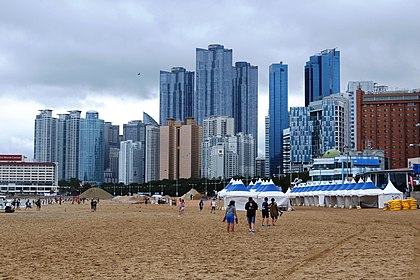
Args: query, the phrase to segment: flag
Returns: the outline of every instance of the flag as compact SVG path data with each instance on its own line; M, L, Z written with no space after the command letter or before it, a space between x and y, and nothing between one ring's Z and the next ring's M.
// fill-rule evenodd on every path
M411 176L409 176L411 188L411 191L414 191L414 184L413 177Z
M81 182L79 180L79 187L82 188L83 188L83 186Z

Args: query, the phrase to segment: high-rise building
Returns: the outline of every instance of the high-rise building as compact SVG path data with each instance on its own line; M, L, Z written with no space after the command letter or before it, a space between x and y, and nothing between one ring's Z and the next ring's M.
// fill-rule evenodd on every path
M269 173L270 178L274 174L281 174L283 169L283 130L288 127L288 65L281 62L279 63L270 65L269 70Z
M144 142L145 140L145 132L146 124L145 124L140 120L132 120L134 121L129 121L128 124L123 124L123 137L124 141L130 140L135 141L140 141Z
M308 106L310 102L321 100L323 97L340 92L340 52L335 49L326 49L317 54L310 57L309 61L306 62L305 69L305 106Z
M59 114L58 117L57 124L56 139L57 155L58 169L58 179L61 180L66 180L66 164L65 160L66 160L67 149L66 145L67 129L67 122L70 118L70 114Z
M80 119L80 136L79 159L79 180L86 182L94 182L99 185L104 182L104 155L105 151L104 142L104 121L100 119L97 111L87 111L85 119Z
M147 125L147 124L158 125L158 124L150 115L145 112L143 112L143 123Z
M264 133L265 137L265 170L264 172L265 176L263 176L269 178L271 177L270 172L270 131L270 119L268 115L266 116L265 117L265 129Z
M374 91L374 85L375 85L373 81L349 81L348 84L347 88L347 92L349 96L350 123L350 144L349 142L350 148L354 149L357 145L357 138L356 131L357 117L356 110L357 106L356 101L356 90L360 89L361 90L365 92L369 92L369 93Z
M231 136L235 134L234 124L234 120L232 117L212 116L213 117L208 117L204 119L203 124L203 139L204 139L215 136Z
M360 151L374 149L385 151L385 157L388 161L388 165L391 169L398 168L406 168L408 163L408 158L420 157L420 128L418 125L420 122L420 90L377 92L373 94L365 93L361 90L356 90L357 115L361 117L357 121L357 150Z
M193 117L193 103L194 81L194 72L185 71L187 70L182 67L173 67L170 72L164 71L160 71L160 125L165 125L168 118L172 118L178 121L186 122L186 117Z
M255 143L255 154L257 154L258 138L258 66L253 66L247 62L236 62L234 67L233 84L233 116L235 123L235 134L241 132L244 134L250 134L253 136Z
M305 166L317 158L323 155L327 150L336 149L342 152L346 152L349 145L349 103L347 94L333 94L318 101L312 102L306 107L290 107L290 171L294 172L306 170Z
M304 172L304 164L312 161L312 134L317 132L313 132L313 123L311 122L310 111L310 106L306 107L290 107L290 118L289 141L289 160L284 160L284 166L288 165L289 172ZM317 123L320 121L315 118L313 122ZM319 114L322 119L322 110Z
M233 89L232 84L233 80L232 51L231 49L225 49L223 45L213 44L214 45L209 45L207 50L198 48L196 50L196 91L194 99L194 116L198 124L201 125L206 117L213 116L224 116L233 117Z
M169 179L171 180L183 178L200 178L200 168L201 154L200 147L202 136L202 130L201 126L197 125L194 118L187 118L186 125L181 122L177 122L173 119L168 119L167 125L160 127L160 180Z
M265 176L265 158L256 158L255 169L255 177L260 178L264 178Z
M139 141L128 140L120 142L119 163L119 182L127 185L129 184L136 183L140 184L144 183L144 160L142 156L144 149L144 143Z
M225 145L226 137L234 135L234 120L232 117L212 116L204 119L203 124L203 138L202 147L201 170L201 176L204 178L225 178Z
M35 161L40 162L56 162L57 158L56 149L57 149L56 142L56 131L57 119L52 117L52 110L47 109L39 111L41 112L36 116L35 124L34 137L34 157Z
M111 182L113 183L118 182L118 164L113 163L112 160L115 156L115 150L111 155L111 150L119 149L119 125L114 125L110 122L105 122L104 125L104 170L106 170L109 177L107 178L106 182Z
M204 120L203 129L202 156L202 162L201 173L202 177L211 179L218 178L227 178L235 176L247 177L253 177L255 173L255 144L253 136L249 134L238 133L234 136L234 131L233 118L225 117L209 117Z
M59 136L64 136L64 139L59 139L59 146L62 147L64 154L64 159L63 161L65 166L64 168L65 174L63 179L68 180L72 178L79 178L79 160L80 152L79 154L80 140L80 127L81 111L77 110L73 110L68 112L68 116L64 118L63 117L65 129L65 134Z
M158 125L148 124L146 126L146 140L145 163L145 182L155 181L159 180L160 172L160 146L159 148L160 142L160 129Z

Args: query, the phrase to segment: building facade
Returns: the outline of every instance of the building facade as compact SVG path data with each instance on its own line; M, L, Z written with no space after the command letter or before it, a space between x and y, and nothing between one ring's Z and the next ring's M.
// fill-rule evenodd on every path
M335 49L326 49L317 54L310 57L309 61L307 61L304 68L305 76L305 106L308 106L310 102L321 100L323 97L340 92L340 52Z
M391 169L407 167L407 158L419 157L420 153L419 147L420 139L420 127L416 125L420 122L420 90L378 92L374 94L365 93L361 90L356 90L357 110L357 115L361 117L357 121L357 150L372 149L385 150L385 156L389 162L389 165Z
M119 183L123 183L126 185L134 183L140 184L144 183L144 159L142 156L144 149L144 142L129 140L120 142L119 163Z
M56 162L57 160L56 132L57 119L52 116L52 110L46 109L44 110L40 110L40 112L36 117L35 121L34 138L34 157L35 161L42 162Z
M106 174L105 177L105 183L118 183L118 156L120 143L119 130L119 125L114 125L110 122L105 122L104 125L104 169ZM115 159L115 155L117 155L116 162Z
M145 163L145 182L155 181L159 180L160 172L160 130L159 125L147 124L146 129L146 140Z
M0 155L0 193L5 194L10 194L14 193L19 194L45 194L56 193L58 189L58 181L57 164L52 162L27 162L23 156L19 155Z
M288 65L282 63L270 65L269 70L269 178L274 174L281 174L283 169L283 130L288 127Z
M357 119L358 117L356 113L357 104L356 103L356 90L361 90L365 92L373 92L374 90L374 85L375 85L373 81L349 81L347 87L347 91L346 91L349 97L350 122L349 124L350 128L350 144L349 144L351 148L355 148L357 145L357 138L356 131Z
M183 178L200 178L201 150L202 128L195 122L194 118L187 118L186 125L181 122L177 122L173 119L168 119L166 126L160 126L160 180L167 179L173 180Z
M99 118L99 114L95 111L87 111L85 119L80 119L80 128L79 167L79 180L86 182L95 183L98 185L104 182L104 160L105 156L104 125L104 121Z
M172 118L178 121L186 122L186 117L193 117L193 104L194 82L194 72L185 71L187 70L182 67L173 67L170 72L164 71L160 71L160 125L165 125L168 118Z
M204 118L211 116L224 116L233 117L233 78L232 49L225 49L223 45L216 44L208 45L208 49L196 48L196 91L194 101L194 117L199 125L202 125Z
M257 153L258 139L258 66L253 66L247 62L236 62L235 64L233 78L233 116L235 123L235 134L238 133L249 134L253 136L255 143L255 153Z

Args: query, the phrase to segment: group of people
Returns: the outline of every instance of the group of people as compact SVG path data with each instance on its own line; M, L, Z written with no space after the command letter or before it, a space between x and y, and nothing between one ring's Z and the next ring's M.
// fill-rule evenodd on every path
M274 226L277 221L279 216L283 213L273 198L272 197L270 205L268 202L268 198L265 197L261 207L262 217L262 226ZM236 211L235 201L230 201L225 213L225 216L222 221L227 223L227 232L234 231L234 225L238 223L238 219ZM252 197L249 197L248 201L245 205L245 209L247 212L247 220L249 228L249 232L255 232L254 226L255 226L256 213L258 209L258 204L254 201ZM273 223L269 224L269 217L271 217L272 222Z

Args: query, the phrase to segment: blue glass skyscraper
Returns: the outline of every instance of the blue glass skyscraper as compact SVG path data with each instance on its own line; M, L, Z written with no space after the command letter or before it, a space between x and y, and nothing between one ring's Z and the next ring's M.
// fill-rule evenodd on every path
M193 116L193 103L194 81L194 72L185 71L187 70L182 67L173 67L170 72L164 71L160 71L160 125L166 125L166 119L171 118L186 123L186 119Z
M270 177L274 174L281 174L283 171L283 130L288 127L288 65L281 62L278 64L272 64L269 68L269 163Z
M250 134L254 137L255 151L255 155L257 155L258 131L258 66L253 66L247 62L236 62L234 69L233 92L233 116L235 124L234 127L236 133L241 132L245 134Z
M233 117L233 89L232 84L233 80L232 51L231 49L225 49L223 45L214 44L208 46L208 50L197 48L196 51L196 93L194 99L194 116L198 124L202 125L204 118L211 116L222 116Z
M335 49L327 49L318 54L311 56L308 62L306 62L305 69L305 106L308 106L310 102L321 100L323 97L340 92L340 52Z
M98 184L103 183L104 179L104 121L99 119L97 111L87 111L85 119L80 119L80 135L79 170L79 180L86 182L94 182Z

